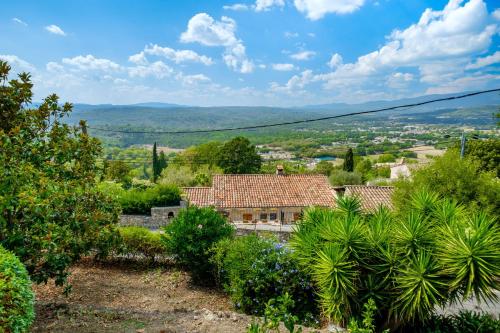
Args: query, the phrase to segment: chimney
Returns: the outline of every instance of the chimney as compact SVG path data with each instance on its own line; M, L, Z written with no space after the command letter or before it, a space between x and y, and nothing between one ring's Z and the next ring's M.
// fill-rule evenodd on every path
M276 166L276 175L284 175L285 173L284 174L284 169L283 165L280 164Z

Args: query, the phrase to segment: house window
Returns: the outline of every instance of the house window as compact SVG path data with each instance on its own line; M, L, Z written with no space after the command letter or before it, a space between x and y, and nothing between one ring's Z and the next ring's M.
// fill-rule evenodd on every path
M246 213L248 214L243 214L243 221L245 222L252 221L253 217L252 214L250 214Z
M269 215L269 219L272 221L276 221L277 219L277 213L270 213Z
M302 214L300 213L293 213L293 220L294 222L300 220L302 216Z
M260 220L263 221L267 221L268 215L267 217L267 213L261 213L260 216Z

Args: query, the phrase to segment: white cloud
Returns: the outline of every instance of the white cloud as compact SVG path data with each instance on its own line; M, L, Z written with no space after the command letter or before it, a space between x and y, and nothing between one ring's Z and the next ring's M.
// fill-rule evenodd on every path
M121 69L121 66L114 62L110 60L102 58L96 58L91 54L84 56L80 55L72 58L63 58L62 61L63 63L74 67L79 70L85 71L89 70L112 71L117 71Z
M330 68L334 69L342 65L343 61L343 60L340 54L336 53L332 55L328 63L327 64Z
M477 90L485 88L489 83L495 82L498 84L500 81L500 75L487 74L483 75L479 75L467 76L459 78L442 85L428 88L426 91L427 94L441 94L454 93L466 91Z
M283 7L285 4L284 0L256 0L255 7L255 11L257 11L257 12L270 10L270 8L275 6L279 7Z
M140 51L142 52L129 56L128 60L133 63L137 65L146 65L148 62L147 57L146 59L145 53L144 51Z
M13 18L12 20L17 23L25 26L28 26L28 24L20 19L18 18Z
M385 45L375 51L359 57L356 62L339 65L332 73L322 74L317 78L326 82L325 88L332 89L340 85L345 87L346 83L358 85L368 80L370 76L377 75L403 67L418 67L421 73L421 82L432 83L444 82L444 80L453 80L463 72L468 57L486 51L489 47L493 37L498 30L498 26L490 22L486 6L482 0L471 0L460 7L461 0L451 0L443 10L426 9L418 22L403 30L396 30L391 33Z
M493 64L500 63L500 51L496 51L494 54L481 58L477 58L475 62L467 65L466 68L468 70L472 69L476 69L488 66Z
M297 75L291 77L284 86L281 86L277 83L272 81L271 85L270 90L274 92L284 92L289 94L300 93L300 89L302 89L309 83L313 82L314 78L313 72L310 70L306 70Z
M46 26L45 29L46 30L51 33L54 34L62 36L66 36L66 34L59 26L52 24L53 25Z
M144 78L150 76L156 77L158 79L162 79L169 76L173 74L173 69L161 61L157 61L147 65L140 65L133 67L129 67L128 70L129 76L133 78L136 77Z
M285 31L284 34L285 37L288 38L295 38L299 37L299 34L297 32L293 32Z
M245 11L249 9L249 6L245 4L239 3L235 3L237 4L228 5L224 5L223 8L225 10L241 11Z
M307 34L309 37L314 38L316 37L316 34L311 32Z
M181 34L180 40L185 43L196 42L208 46L224 46L225 50L223 58L227 66L242 73L248 73L252 72L254 68L254 64L247 58L244 44L241 40L237 38L235 34L237 26L235 21L229 17L223 16L220 21L216 21L209 15L205 13L198 13L189 20L187 30Z
M59 72L64 70L64 67L60 64L56 62L48 62L46 65L46 70L50 72Z
M176 75L176 79L182 82L182 84L186 86L190 86L197 85L201 83L207 83L211 82L210 78L203 74L185 75L183 73L179 73Z
M278 63L276 64L272 64L272 68L277 71L290 71L298 69L296 67L296 66L290 63Z
M498 8L494 10L492 14L492 17L495 19L500 21L500 8Z
M409 73L396 72L389 76L387 80L387 86L394 89L400 89L407 88L414 78L413 74Z
M297 10L305 14L308 18L312 20L316 20L320 19L329 13L342 14L346 14L351 13L357 10L362 7L365 1L363 0L294 0L294 4Z
M214 63L212 59L204 55L200 55L192 50L175 50L171 48L167 47L162 47L156 44L152 44L144 48L144 53L150 55L161 56L166 58L178 64L184 62L196 62L201 63L208 66Z
M10 66L13 67L14 71L18 70L25 71L33 72L36 70L34 66L30 63L22 59L15 55L4 55L0 54L0 59L9 63Z
M291 58L297 60L308 60L315 56L316 54L316 52L312 51L303 51L293 54L290 55Z

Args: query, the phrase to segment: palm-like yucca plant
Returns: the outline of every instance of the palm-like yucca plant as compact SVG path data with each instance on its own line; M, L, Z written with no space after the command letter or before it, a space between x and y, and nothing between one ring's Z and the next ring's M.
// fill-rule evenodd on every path
M320 289L319 294L324 313L329 317L339 323L351 313L351 306L357 291L358 275L358 270L354 261L349 260L349 255L345 249L338 245L334 244L327 244L323 249L318 252L318 257L314 266L313 277Z
M444 225L440 230L437 242L437 257L444 268L444 272L452 277L450 284L451 291L457 291L465 300L473 295L478 299L489 300L496 300L495 290L500 290L500 228L495 219L482 212L473 215L460 223Z
M414 193L411 198L410 203L410 207L413 212L417 212L424 216L430 216L434 210L436 205L439 201L438 195L432 192L423 189Z
M440 266L429 252L421 251L416 255L411 257L407 264L401 267L396 278L397 293L397 297L392 305L391 314L399 320L405 322L414 321L415 319L424 320L433 312L436 306L441 304L445 301L447 285L440 273Z
M375 247L381 245L385 245L389 240L391 236L390 232L392 228L393 220L393 215L387 207L383 206L379 206L379 207L374 213L369 216L367 226L367 236L371 246Z
M311 270L311 265L317 257L317 251L321 248L324 241L320 238L319 231L326 225L333 223L336 215L334 211L316 207L313 207L306 210L302 219L294 228L292 235L289 241L289 245L294 251L295 256L303 268L307 270Z
M349 196L343 195L345 196L339 197L337 198L336 203L337 207L336 210L342 213L349 214L358 215L361 211L361 202L359 198L355 196Z
M434 224L439 225L447 225L455 222L465 217L465 210L464 206L458 204L455 200L447 199L443 199L434 205L433 214L434 220Z
M425 250L432 246L434 236L432 230L431 225L428 218L416 212L410 212L405 218L401 218L398 222L393 225L393 242L398 250L404 255L410 256L411 255L417 255L421 250Z

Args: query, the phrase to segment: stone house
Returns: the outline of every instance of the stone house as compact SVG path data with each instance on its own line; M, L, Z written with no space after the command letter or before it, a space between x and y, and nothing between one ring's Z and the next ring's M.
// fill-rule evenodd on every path
M391 203L392 187L382 186L345 186L333 188L325 175L286 175L279 169L276 174L236 174L214 175L212 187L193 187L183 188L185 198L190 204L202 207L213 207L227 217L231 221L235 223L271 223L290 224L300 219L303 210L311 206L326 207L334 207L336 198L342 195L352 195L360 198L363 211L369 211L381 205L392 207Z
M191 204L203 207L212 206L235 223L277 223L288 224L299 220L304 209L311 206L328 207L333 207L335 202L335 193L326 176L322 175L285 175L281 171L276 174L236 174L214 175L212 187L192 187L183 189L187 201Z

